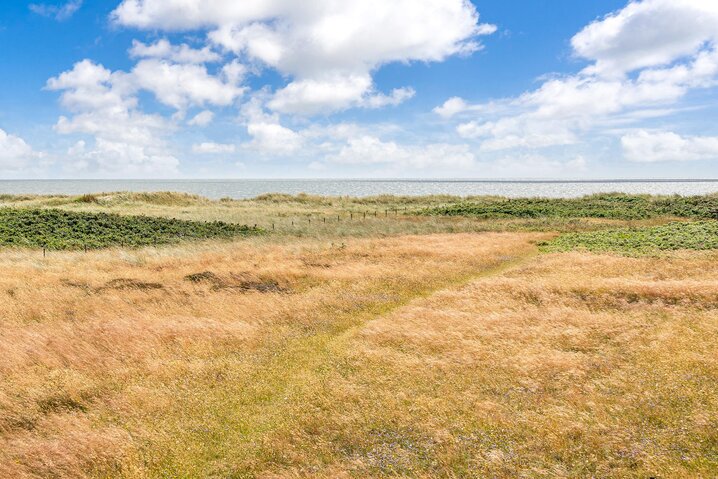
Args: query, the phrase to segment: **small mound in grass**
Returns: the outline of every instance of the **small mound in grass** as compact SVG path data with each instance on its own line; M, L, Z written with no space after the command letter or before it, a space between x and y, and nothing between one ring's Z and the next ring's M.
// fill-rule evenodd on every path
M661 251L686 250L711 250L718 249L718 221L697 221L695 222L674 222L659 226L646 228L624 228L582 233L565 234L553 240L540 245L544 251L553 252L560 252L574 250L579 250L595 252L614 252L631 255L649 254Z
M89 248L94 249L116 246L135 247L172 244L185 240L194 240L216 238L229 238L254 235L262 233L261 229L244 225L220 222L202 222L143 216L127 216L103 213L72 212L56 209L40 209L0 208L0 246L12 247L43 248L58 250L65 250Z
M196 284L204 284L210 286L211 290L215 291L226 290L235 290L245 292L253 291L263 293L286 293L291 292L289 288L280 284L277 280L270 278L266 278L260 277L248 272L237 274L232 273L227 277L223 278L210 271L191 274L184 277L185 280Z

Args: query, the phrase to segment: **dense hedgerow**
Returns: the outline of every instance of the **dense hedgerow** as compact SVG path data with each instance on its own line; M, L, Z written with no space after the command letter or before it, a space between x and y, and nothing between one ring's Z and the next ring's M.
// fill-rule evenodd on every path
M190 239L226 238L256 234L261 230L242 225L220 222L201 222L142 216L124 216L115 214L74 212L55 209L28 209L0 208L0 246L4 246L57 249L101 248L115 246L126 246L133 247L168 244Z
M549 252L559 252L573 250L580 250L598 252L617 252L632 255L671 250L705 250L718 249L718 221L698 221L694 222L674 222L660 226L644 228L623 228L591 232L566 234L541 245L542 249Z
M506 198L477 198L458 203L423 209L419 213L424 215L439 216L470 216L480 218L504 218L577 217L634 220L666 216L701 219L714 217L718 207L718 195L698 196L663 196L612 194L600 194L571 199L529 198L512 199Z

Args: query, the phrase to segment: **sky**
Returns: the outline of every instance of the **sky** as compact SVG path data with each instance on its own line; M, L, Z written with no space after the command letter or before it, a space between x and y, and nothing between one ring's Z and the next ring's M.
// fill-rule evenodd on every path
M0 179L69 178L434 178L549 179L718 178L718 1L712 0L473 0L243 0L6 0L0 3Z

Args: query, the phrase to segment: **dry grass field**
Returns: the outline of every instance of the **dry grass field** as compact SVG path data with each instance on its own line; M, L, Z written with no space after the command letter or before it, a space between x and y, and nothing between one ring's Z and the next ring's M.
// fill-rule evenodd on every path
M348 229L291 231L232 241L209 241L156 248L41 253L18 249L0 252L0 478L109 478L482 477L713 478L718 469L718 252L683 251L638 257L574 252L542 254L537 245L557 234L528 231L489 232L484 229L540 230L544 223L489 223L459 219L397 217L354 222ZM208 218L224 205L151 205L134 203L133 212ZM93 201L54 205L69 209L102 210ZM243 204L232 213L245 219L258 212ZM336 214L336 205L314 206L316 214ZM279 204L272 218L287 212ZM293 204L290 216L304 210ZM583 229L598 223L578 222Z

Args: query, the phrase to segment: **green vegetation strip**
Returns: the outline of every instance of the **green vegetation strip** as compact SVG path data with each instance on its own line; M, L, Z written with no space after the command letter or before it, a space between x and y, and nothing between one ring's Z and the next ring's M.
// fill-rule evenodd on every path
M718 221L697 221L695 222L675 222L659 226L646 228L625 228L582 233L565 234L553 240L540 245L542 250L549 252L560 252L574 250L579 250L597 252L615 252L632 255L654 253L658 251L683 250L707 250L718 249Z
M102 248L114 246L138 247L142 246L170 244L184 240L216 238L228 238L258 234L262 230L242 225L220 222L201 222L164 218L141 216L124 216L115 214L74 212L52 209L44 209L0 208L0 246L58 249Z
M418 214L434 216L465 216L481 218L531 218L550 217L573 218L604 218L630 220L645 219L666 216L699 219L713 218L718 210L718 195L696 196L685 197L681 196L663 196L612 194L600 194L570 199L534 198L524 198L516 199L489 197L479 198L471 198L461 202L423 209Z

